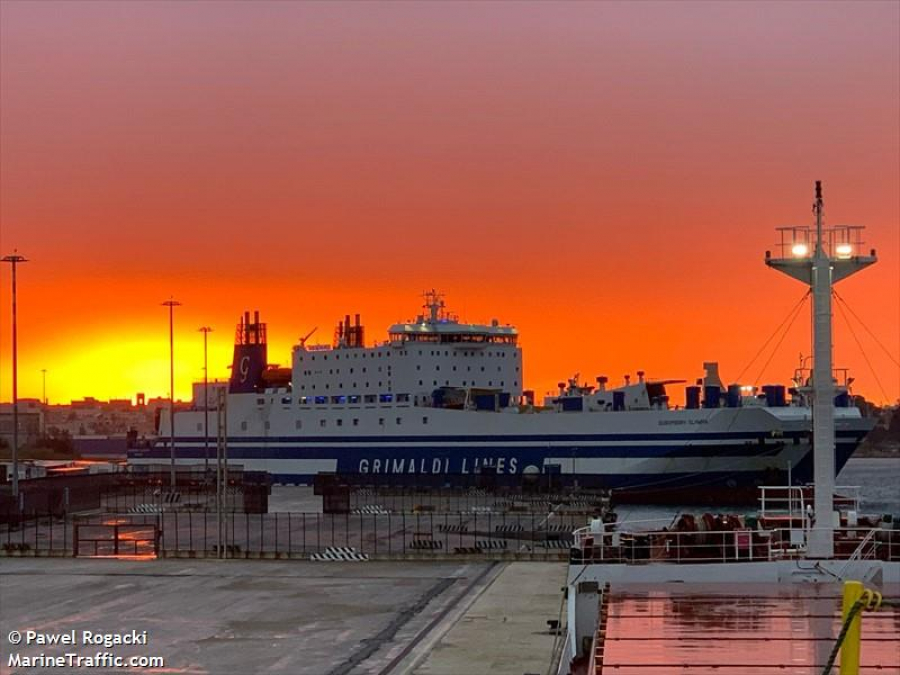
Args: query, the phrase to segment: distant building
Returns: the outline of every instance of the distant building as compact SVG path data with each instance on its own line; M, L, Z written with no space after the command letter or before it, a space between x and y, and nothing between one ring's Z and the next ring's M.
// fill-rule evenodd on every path
M37 399L23 399L18 402L18 441L19 447L36 441L42 433L44 420L43 407ZM11 403L0 403L0 437L9 448L13 445L13 407Z

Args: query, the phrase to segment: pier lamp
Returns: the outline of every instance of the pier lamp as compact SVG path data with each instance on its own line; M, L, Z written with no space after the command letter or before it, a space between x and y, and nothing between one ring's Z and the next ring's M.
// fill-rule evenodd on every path
M11 289L12 311L12 392L13 414L13 440L11 452L12 466L12 495L15 500L17 511L19 507L18 470L18 412L17 389L17 292L16 279L17 265L28 261L15 251L12 255L4 256L0 261L11 265L12 281Z
M204 378L204 472L205 479L209 474L209 444L208 421L208 410L209 406L208 391L208 371L207 348L208 334L214 330L210 327L206 326L202 326L197 330L203 333L203 356L204 362L203 366Z
M169 331L170 353L170 458L170 488L173 493L176 487L175 456L174 441L175 434L174 429L174 352L173 319L174 307L182 305L181 303L171 298L160 305L169 307Z

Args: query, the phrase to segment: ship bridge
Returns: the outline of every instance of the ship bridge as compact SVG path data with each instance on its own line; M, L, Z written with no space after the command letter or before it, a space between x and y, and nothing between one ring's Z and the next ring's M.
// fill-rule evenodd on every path
M434 290L424 293L424 313L418 316L414 322L393 324L388 330L390 342L417 342L478 344L483 343L516 345L518 336L517 330L512 325L502 325L495 319L488 325L460 323L458 316L447 311L442 295Z

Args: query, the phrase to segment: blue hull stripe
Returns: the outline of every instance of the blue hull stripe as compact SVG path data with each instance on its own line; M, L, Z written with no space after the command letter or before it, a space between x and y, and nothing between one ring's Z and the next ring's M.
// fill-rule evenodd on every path
M463 435L355 436L229 436L229 443L346 443L351 444L374 443L411 443L458 442L462 443L509 442L530 442L555 443L563 441L578 442L645 441L660 441L677 442L693 440L754 440L775 438L768 432L707 432L699 433L596 434L496 435ZM860 439L868 432L852 431L836 431L836 437ZM194 442L203 442L204 436L175 436L176 443ZM805 432L784 432L783 439L803 438L809 435ZM163 433L159 438L160 442L168 442L168 437ZM215 436L210 435L210 441L215 442Z

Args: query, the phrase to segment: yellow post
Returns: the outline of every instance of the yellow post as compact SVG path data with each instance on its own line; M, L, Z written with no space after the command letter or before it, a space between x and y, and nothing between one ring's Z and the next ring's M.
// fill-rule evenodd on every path
M859 675L860 655L861 627L862 612L858 612L852 621L840 650L840 675ZM864 585L858 581L846 581L844 585L842 605L842 624L846 621L851 609L856 602L864 593Z

